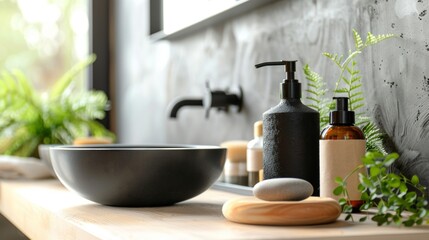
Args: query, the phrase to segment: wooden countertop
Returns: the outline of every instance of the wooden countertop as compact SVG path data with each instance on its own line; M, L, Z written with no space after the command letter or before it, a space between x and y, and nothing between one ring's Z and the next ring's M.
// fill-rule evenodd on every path
M283 227L246 225L229 222L222 216L221 209L224 202L239 195L211 189L192 199L172 206L159 208L123 208L103 206L86 200L67 190L56 180L28 181L10 181L0 180L0 212L30 238L35 240L58 239L200 239L363 239L367 240L380 239L387 239L391 240L400 239L429 239L429 226L422 226L410 228L390 226L378 227L373 222L359 223L339 220L332 224L295 227Z

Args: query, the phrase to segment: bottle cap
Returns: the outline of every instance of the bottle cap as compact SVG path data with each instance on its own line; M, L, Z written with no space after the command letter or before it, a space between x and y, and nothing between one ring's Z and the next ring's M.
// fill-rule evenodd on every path
M263 133L263 128L262 121L258 121L254 123L254 136L255 138L260 137L262 137Z
M334 97L333 99L337 100L336 101L336 110L330 112L330 124L333 125L339 124L344 125L353 125L355 122L355 114L353 111L349 111L348 108L348 97Z
M246 154L248 141L240 140L234 140L232 141L228 141L221 143L220 147L223 147L227 148L226 159L232 162L246 162Z

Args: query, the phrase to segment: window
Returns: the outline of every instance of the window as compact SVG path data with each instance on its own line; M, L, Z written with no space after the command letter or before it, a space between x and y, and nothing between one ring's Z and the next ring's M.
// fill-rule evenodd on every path
M32 82L36 88L42 91L46 90L68 69L81 59L85 58L89 53L89 31L88 0L59 0L55 1L45 0L0 0L0 24L1 28L0 37L1 44L0 55L0 68L9 70L16 69L22 70ZM83 73L81 78L88 78Z
M29 78L37 89L42 92L48 90L56 80L75 64L92 53L97 54L97 60L91 67L89 73L83 73L78 80L82 88L91 88L104 91L109 97L109 19L110 15L109 7L113 0L0 0L0 70L8 70L19 69ZM107 127L110 127L109 113L101 122Z

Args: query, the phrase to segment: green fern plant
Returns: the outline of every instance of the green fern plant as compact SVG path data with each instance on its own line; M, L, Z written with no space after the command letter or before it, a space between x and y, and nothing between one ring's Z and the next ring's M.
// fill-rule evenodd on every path
M358 64L355 58L366 48L387 39L394 37L396 35L390 34L374 35L369 32L364 43L358 32L353 28L354 50L349 50L347 57L337 54L325 52L322 54L332 61L339 70L340 74L335 84L335 88L332 92L333 96L340 95L346 95L349 99L349 109L355 111L357 119L356 123L363 131L367 139L367 151L378 151L386 154L382 144L383 135L378 127L366 116L364 111L365 101L363 94L361 76ZM335 102L326 96L328 92L326 88L326 84L321 76L315 72L306 64L303 69L307 80L308 80L307 99L309 103L308 105L316 110L318 110L321 116L320 121L320 125L321 129L325 128L329 123L327 113L335 108Z
M78 74L96 60L95 55L91 55L85 60L77 64L68 71L55 83L50 92L46 95L37 92L23 73L19 71L3 71L0 76L0 154L8 155L27 156L33 156L37 155L37 146L40 144L71 144L75 138L90 135L114 138L114 134L107 130L96 120L105 118L105 111L108 104L107 96L102 91L76 91L73 84L76 76Z
M328 115L331 108L330 106L330 100L325 96L328 91L326 82L324 82L322 77L317 73L311 70L307 63L303 69L306 78L308 82L308 88L306 91L308 94L306 98L309 102L308 106L318 111L320 115L320 130L324 129L329 123L329 119Z

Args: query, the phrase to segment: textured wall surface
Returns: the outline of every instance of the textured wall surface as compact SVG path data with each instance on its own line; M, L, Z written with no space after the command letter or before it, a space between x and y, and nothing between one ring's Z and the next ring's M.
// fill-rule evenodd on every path
M358 58L362 73L367 110L389 137L388 148L403 155L399 166L406 174L417 173L429 186L429 17L427 13L429 0L357 0L353 1L333 0L320 1L298 0L281 0L198 32L180 40L152 42L147 38L147 0L120 1L117 9L116 80L116 93L117 127L120 141L124 143L169 143L214 144L233 139L251 139L253 122L260 119L263 112L278 103L278 86L283 77L282 68L268 68L256 70L254 64L262 61L286 59L297 59L301 65L307 63L324 77L332 88L338 73L332 63L320 54L324 51L345 53L353 47L352 28L364 35L369 31L375 34L393 33L399 36L367 49ZM203 108L182 108L176 120L168 119L169 104L177 97L203 97L206 80L214 88L223 88L240 84L244 91L244 110L238 114L233 111L227 113L212 111L209 119L205 119ZM301 70L297 74L305 89L307 85Z

